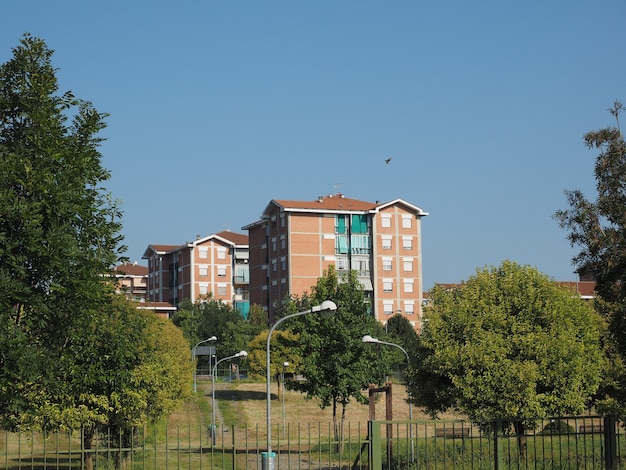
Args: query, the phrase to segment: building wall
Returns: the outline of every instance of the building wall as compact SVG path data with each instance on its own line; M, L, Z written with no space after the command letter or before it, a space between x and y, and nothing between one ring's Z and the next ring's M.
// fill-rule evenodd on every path
M366 289L366 296L371 299L372 312L378 320L384 323L393 314L400 312L418 329L421 315L422 292L421 218L425 213L411 205L400 201L388 205L376 206L372 204L370 210L341 211L305 210L293 210L271 203L260 221L249 226L250 260L250 293L251 303L257 303L267 310L271 318L275 304L279 304L288 294L302 296L305 292L310 294L319 277L332 265L336 266L339 273L346 269L356 269ZM348 245L347 249L339 247L336 218L337 214L347 215L345 222L347 227L342 234ZM357 216L358 231L352 224L352 215ZM358 238L366 244L360 246Z

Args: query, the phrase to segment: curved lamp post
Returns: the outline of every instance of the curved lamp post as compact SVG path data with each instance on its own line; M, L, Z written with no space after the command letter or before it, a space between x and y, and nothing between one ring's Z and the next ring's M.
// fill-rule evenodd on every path
M369 335L365 335L362 339L362 343L373 343L386 345L398 348L406 355L407 365L410 365L410 360L407 351L398 344L382 341ZM410 424L409 431L409 436L411 443L411 455L413 461L414 459L414 446L413 439L412 424ZM409 419L412 423L413 419L411 397L410 392L408 392L409 406Z
M270 328L267 339L266 348L266 371L267 415L267 457L272 459L271 434L271 401L270 382L271 378L270 369L270 340L273 332L279 324L288 319L306 314L327 311L336 311L337 307L334 302L327 300L318 305L313 307L309 310L288 315L277 320L277 322Z
M246 356L249 354L243 350L231 356L224 357L216 362L213 368L211 376L212 376L212 431L213 443L215 443L216 421L216 415L215 408L216 410L215 393L215 378L218 366L221 362L232 359Z
M204 340L202 340L195 344L192 350L192 356L193 356L192 360L194 361L193 380L193 388L194 394L195 394L197 390L197 386L196 375L197 374L196 369L195 361L196 357L196 348L201 344L208 342L217 341L217 337L215 336L211 336L211 337Z

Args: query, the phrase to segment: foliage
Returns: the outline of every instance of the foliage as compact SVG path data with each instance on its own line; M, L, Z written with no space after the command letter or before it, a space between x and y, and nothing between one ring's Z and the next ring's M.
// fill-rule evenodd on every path
M3 352L0 356L0 415L5 426L23 425L34 409L41 409L47 404L42 400L65 387L64 380L75 380L76 376L63 377L58 374L58 364L63 362L68 346L76 342L80 327L108 305L113 286L103 277L119 259L125 248L121 244L120 210L101 185L111 177L101 164L99 132L105 127L105 114L99 113L90 103L77 99L69 92L58 94L58 82L51 61L53 53L43 41L26 34L13 52L12 59L0 66L0 320L0 344ZM102 404L85 401L85 413L97 413Z
M506 261L498 268L483 268L460 287L449 290L437 285L431 293L433 303L427 310L417 360L413 363L412 396L433 415L450 408L479 421L505 417L527 419L581 412L598 386L603 364L599 341L599 319L593 309L570 290L558 285L535 269Z
M214 298L210 295L193 302L187 299L182 302L172 321L181 329L191 345L213 336L219 338L215 344L217 356L224 357L231 355L245 348L246 344L252 337L246 333L248 323L243 318L232 306Z
M270 375L278 377L281 372L292 374L301 369L302 359L298 352L299 335L287 330L278 330L273 332L270 342ZM267 356L266 352L267 338L269 330L265 330L255 337L248 345L248 366L250 374L258 378L265 378L267 369ZM285 367L284 362L289 362L289 366Z
M626 415L626 377L621 366L626 358L626 262L626 213L623 209L626 205L626 144L619 125L619 115L625 109L620 101L615 101L609 112L616 118L616 126L589 132L584 136L586 147L599 151L595 164L596 195L595 200L587 199L580 190L565 191L569 208L555 212L554 216L560 226L568 231L568 239L571 245L581 249L572 261L580 274L596 280L597 308L607 322L606 353L612 365L608 383L603 384L603 403L622 415Z

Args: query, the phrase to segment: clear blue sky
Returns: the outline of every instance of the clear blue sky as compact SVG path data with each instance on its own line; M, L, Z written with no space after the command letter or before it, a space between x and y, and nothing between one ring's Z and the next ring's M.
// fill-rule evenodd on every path
M258 219L270 199L308 200L339 191L350 197L370 201L401 198L431 213L422 223L425 289L437 282L460 282L485 265L498 265L504 258L531 265L558 280L575 280L571 259L575 252L551 215L566 205L564 189L579 189L594 197L593 166L596 154L583 146L584 132L615 124L607 110L617 98L626 102L626 3L622 0L597 1L366 1L162 1L6 0L1 7L0 62L6 62L25 31L43 39L53 51L61 91L70 90L110 115L102 149L104 165L113 173L107 188L123 202L125 235L130 259L139 261L149 243L177 244L226 229L241 232L241 227Z

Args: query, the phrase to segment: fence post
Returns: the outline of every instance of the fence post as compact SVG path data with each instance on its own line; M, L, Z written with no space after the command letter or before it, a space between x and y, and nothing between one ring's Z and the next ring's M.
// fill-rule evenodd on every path
M494 441L494 470L504 469L503 458L503 453L502 444L499 438L502 433L502 422L503 421L499 420L492 421Z
M615 415L606 415L604 418L604 428L605 460L606 470L617 470L617 446L616 423L616 419Z
M380 423L370 420L368 423L369 447L368 457L369 463L369 470L380 470L382 467L382 452Z

